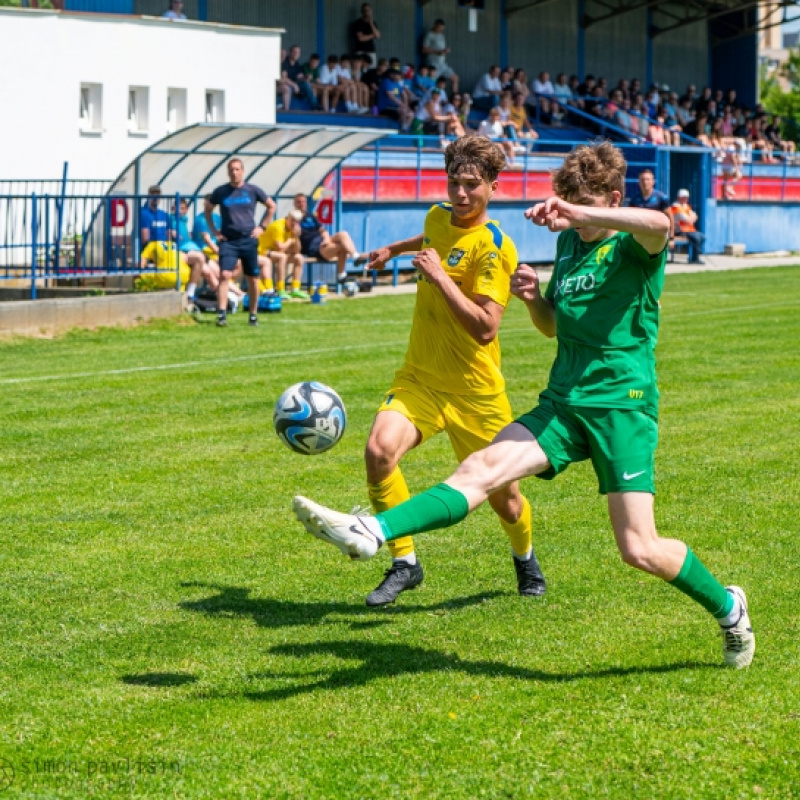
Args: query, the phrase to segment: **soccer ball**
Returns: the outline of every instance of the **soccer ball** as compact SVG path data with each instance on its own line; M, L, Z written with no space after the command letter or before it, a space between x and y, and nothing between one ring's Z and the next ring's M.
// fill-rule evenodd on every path
M312 381L298 383L291 386L283 393L276 403L273 415L273 423L278 437L295 452L306 455L315 455L329 450L342 438L346 425L346 412L341 399L335 391L322 383Z
M359 287L357 281L348 281L343 284L342 288L345 295L349 297L355 296L359 291Z

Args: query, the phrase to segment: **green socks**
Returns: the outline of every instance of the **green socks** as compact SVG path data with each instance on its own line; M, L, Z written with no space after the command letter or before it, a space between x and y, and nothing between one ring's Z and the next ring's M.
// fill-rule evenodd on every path
M456 524L465 518L469 512L468 501L463 494L445 484L441 483L425 492L415 496L395 507L376 515L387 541Z
M686 557L678 576L669 583L687 595L701 605L717 619L721 619L727 616L732 610L734 603L733 597L713 576L688 547Z

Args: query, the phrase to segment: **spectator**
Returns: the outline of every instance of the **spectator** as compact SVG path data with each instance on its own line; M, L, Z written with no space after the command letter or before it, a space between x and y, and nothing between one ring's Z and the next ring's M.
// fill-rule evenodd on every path
M420 133L428 135L451 136L459 137L464 135L464 130L455 112L447 112L442 105L442 90L438 88L433 88L427 97L418 104L412 129L412 133ZM442 137L442 145L447 146L447 141Z
M360 55L369 67L374 68L377 64L376 41L381 38L380 31L373 17L372 6L368 3L362 3L361 8L361 17L354 22L352 28L355 40L354 55Z
M527 102L530 92L527 76L524 70L520 68L515 71L512 81L512 96L516 93L522 94L523 98L523 102Z
M670 213L670 202L667 195L655 189L655 176L651 169L643 169L638 176L638 190L630 199L629 204L631 207L649 209L660 211L667 215L671 222L670 239L673 235L672 226L672 217Z
M713 96L712 89L708 86L704 87L700 96L695 101L693 105L695 112L699 114L701 112L706 112L709 117L713 116L709 113L708 108L709 103L713 101ZM691 86L687 88L687 97L689 94L689 89L694 88Z
M422 51L426 58L426 62L433 70L433 78L442 76L450 80L453 94L458 91L459 83L459 77L446 61L446 57L450 50L447 46L444 34L445 22L441 19L436 19L431 30L427 32L423 40Z
M303 66L300 61L301 49L298 45L293 45L281 65L281 77L278 83L278 90L281 95L284 110L289 111L291 104L292 96L303 98L308 104L311 110L315 110L317 106L315 91Z
M170 0L168 9L163 13L162 17L171 20L186 20L187 18L183 11L183 0Z
M708 138L706 134L708 122L708 117L706 112L701 111L697 113L696 117L685 127L684 132L687 135L697 140L704 146L710 146Z
M352 258L356 267L364 265L369 261L366 254L359 254L349 234L344 230L331 235L315 214L311 213L308 208L308 200L305 194L299 193L294 196L293 201L294 208L302 213L300 224L300 237L301 253L308 258L315 258L325 261L337 263L337 276L341 283L347 278L346 267L347 258Z
M228 161L227 167L229 183L216 187L205 207L205 218L210 232L219 243L220 279L218 290L218 312L217 325L223 327L227 325L227 307L229 284L238 262L240 261L247 281L250 307L249 325L258 326L257 312L259 291L258 283L260 272L257 243L260 236L271 222L275 212L275 202L258 187L245 182L243 162L238 158L233 158ZM255 209L258 202L265 206L266 211L258 225L255 221ZM213 219L213 207L220 205L221 228L217 229Z
M657 111L662 102L659 87L657 83L653 83L644 101L647 109L647 115L653 119L656 115Z
M584 110L588 113L600 117L604 116L603 94L603 90L599 85L595 85L588 96L584 100Z
M361 81L368 87L370 94L370 103L373 108L373 113L377 113L377 101L379 88L388 68L388 61L384 57L378 60L377 66L368 70L362 74Z
M680 99L681 104L684 100L688 101L690 110L696 113L700 110L697 106L696 86L689 84L684 94ZM664 87L664 91L668 91L668 87Z
M276 287L279 296L283 300L296 299L307 300L310 296L301 289L304 260L301 250L300 234L301 230L300 223L303 217L302 211L292 208L284 218L274 220L260 236L258 242L258 253L266 257L275 270L275 287L269 269L261 270L261 287L269 293ZM286 279L291 267L291 292L286 292Z
M505 137L503 124L500 119L500 113L499 108L495 107L490 110L487 118L482 120L478 128L477 134L491 139L497 143L505 153L507 161L509 165L513 165L515 155L513 143Z
M326 62L320 69L318 87L320 93L323 110L331 113L335 113L342 96L342 89L339 85L338 74L338 57L332 54L327 57Z
M219 269L218 258L219 248L217 240L213 236L206 221L204 211L195 214L192 239L200 245L206 258L206 268L204 275L206 282L211 289L216 292L219 284ZM221 218L218 212L212 210L212 220L217 231L221 226ZM204 205L210 202L211 194L207 193L204 198Z
M337 81L343 93L347 110L351 113L362 114L369 111L369 90L365 85L354 79L352 71L350 58L348 54L342 54L337 69Z
M511 118L512 97L510 92L504 91L501 95L499 103L497 107L499 111L500 119L503 126L505 136L516 143L519 137L516 123Z
M318 53L312 53L309 58L309 60L304 66L304 72L315 93L315 105L319 105L316 102L316 96L318 95L319 91L318 87L321 63L320 57Z
M590 74L587 74L585 80L578 87L577 93L580 98L587 98L592 94L597 84L594 76Z
M498 105L503 91L500 76L501 71L499 66L493 65L479 80L476 85L473 92L473 103L475 108L482 111L488 111L493 107Z
M630 85L628 79L620 78L616 87L614 91L620 91L622 101L631 99Z
M445 105L445 110L456 114L465 134L472 131L469 125L469 115L471 110L472 102L471 96L468 94L455 93L452 97L450 103Z
M773 114L771 123L764 128L764 136L768 143L776 150L781 150L784 156L787 161L794 161L796 146L795 142L790 140L786 140L781 137L780 117Z
M703 263L701 257L703 250L704 235L696 230L697 215L690 206L689 202L690 192L686 189L680 189L677 194L677 198L670 208L673 221L673 230L686 238L688 243L689 263Z
M651 124L647 114L647 109L645 108L642 95L631 92L631 98L628 102L630 109L629 113L630 115L632 128L643 140L647 139L650 133ZM669 139L668 144L671 144L671 132L668 137Z
M729 106L735 110L739 108L739 103L737 97L737 93L735 89L728 89L725 95L725 104Z
M778 163L773 154L773 148L766 139L764 134L765 120L763 116L756 116L750 121L749 128L749 141L754 151L760 152L761 162L768 163Z
M207 274L210 276L212 272L210 268L206 270L206 259L204 255L202 246L194 241L189 230L189 218L188 214L189 204L186 198L181 198L177 216L174 212L170 219L170 238L174 241L180 252L184 255L191 272L186 290L188 299L193 299L198 285Z
M399 121L400 129L405 131L409 129L413 121L414 115L410 105L410 94L404 85L400 73L396 70L389 69L379 88L377 105L380 115Z
M568 82L571 92L573 100L573 104L580 109L584 109L584 103L579 91L580 87L580 81L577 75L574 74L569 77Z
M608 79L600 75L597 80L597 86L600 90L601 93L601 97L606 98L608 97Z
M513 89L513 71L507 67L502 69L499 76L500 83L503 91L511 92Z
M140 240L142 249L151 242L166 242L170 240L169 229L169 215L159 206L159 199L161 195L161 188L155 184L148 189L149 200L140 208Z
M572 90L569 85L566 74L562 72L557 75L556 81L553 87L553 92L563 109L568 105L573 105L575 100Z
M509 113L510 120L515 124L517 132L520 138L524 138L532 141L538 139L538 134L530 122L524 102L524 97L522 93L515 93L512 98L512 104Z
M551 97L554 95L554 87L552 83L548 72L542 71L534 81L532 87L533 93L537 103L542 112L545 116L547 122L552 122L553 118L558 114L558 107Z
M695 115L691 108L691 103L690 99L684 96L680 101L676 110L676 115L678 122L682 129L686 129L690 122L694 121Z
M412 80L411 91L421 102L436 85L435 81L430 74L431 68L423 63L418 69Z
M732 137L724 136L724 119L718 118L714 121L709 137L709 143L715 150L715 156L720 166L722 177L722 191L724 199L732 199L735 195L734 185L742 178L741 161L735 141Z

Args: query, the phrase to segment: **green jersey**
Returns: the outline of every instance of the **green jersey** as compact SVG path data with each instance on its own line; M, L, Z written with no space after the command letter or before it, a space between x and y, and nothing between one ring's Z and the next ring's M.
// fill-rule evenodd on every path
M659 316L658 300L663 287L666 251L652 257L629 233L617 233L600 241L584 243L574 229L559 234L553 274L544 296L554 304L558 347L548 384L542 396L564 404L580 407L637 408L656 415L658 400L654 351L657 339Z

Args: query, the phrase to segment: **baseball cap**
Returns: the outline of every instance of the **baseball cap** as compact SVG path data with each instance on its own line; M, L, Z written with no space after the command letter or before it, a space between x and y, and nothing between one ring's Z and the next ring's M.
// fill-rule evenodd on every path
M683 188L679 189L677 193L677 197L689 197L690 195L689 191L687 189Z

